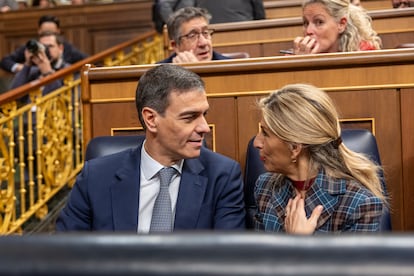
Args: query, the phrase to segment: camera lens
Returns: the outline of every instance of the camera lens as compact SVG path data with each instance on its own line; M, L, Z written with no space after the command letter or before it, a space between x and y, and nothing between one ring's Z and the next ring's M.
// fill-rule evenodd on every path
M39 44L35 39L33 39L29 40L26 44L26 48L29 49L27 50L33 54L37 54L39 50L40 49Z

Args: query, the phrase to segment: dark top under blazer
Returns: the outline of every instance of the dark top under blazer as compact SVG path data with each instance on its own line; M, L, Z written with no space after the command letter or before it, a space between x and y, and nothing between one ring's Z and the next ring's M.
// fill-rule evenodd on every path
M57 221L56 231L76 231L81 230L98 231L137 231L139 207L141 144L137 148L87 161L74 186L66 206L62 211ZM245 229L245 213L243 195L243 187L240 165L233 160L202 147L200 158L186 159L183 166L176 208L176 212L174 230L206 229L229 230L234 229L238 230Z

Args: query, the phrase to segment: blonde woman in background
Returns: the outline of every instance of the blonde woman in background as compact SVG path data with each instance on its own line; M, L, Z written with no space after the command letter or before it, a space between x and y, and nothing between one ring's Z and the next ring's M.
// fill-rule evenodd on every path
M322 53L343 52L366 50L375 50L381 48L381 39L373 29L371 25L371 18L364 9L355 5L351 4L349 0L306 0L303 4L303 36L295 37L293 52L297 55Z
M341 138L341 130L336 109L328 95L314 86L302 84L286 85L260 101L259 106L262 112L261 129L254 141L254 146L259 149L261 159L268 173L262 174L256 182L255 193L258 208L255 225L257 230L305 234L329 232L337 233L344 232L370 232L379 231L382 213L387 204L382 189L381 180L378 175L381 168L361 154L352 151L343 144Z

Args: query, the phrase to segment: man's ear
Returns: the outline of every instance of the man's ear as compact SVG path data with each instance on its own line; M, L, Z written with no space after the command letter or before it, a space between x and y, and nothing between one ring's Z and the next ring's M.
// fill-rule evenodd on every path
M156 132L157 130L157 119L158 113L154 110L153 109L148 107L144 107L142 111L142 116L147 130L151 132Z
M170 45L174 52L178 52L177 45L177 44L174 40L170 40Z
M340 20L338 26L338 30L340 34L341 32L341 34L345 31L347 24L347 19L346 17L342 17Z

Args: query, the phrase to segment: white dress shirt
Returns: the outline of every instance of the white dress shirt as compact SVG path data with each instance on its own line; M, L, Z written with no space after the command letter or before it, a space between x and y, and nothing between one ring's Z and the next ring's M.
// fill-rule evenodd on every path
M153 209L155 201L160 189L160 181L158 175L159 170L165 167L148 155L144 147L145 143L144 140L141 152L141 157L140 184L139 203L138 226L137 233L149 233ZM182 168L184 160L183 160L172 166L179 172L173 176L169 188L172 207L173 221L175 217L176 205L181 176Z

